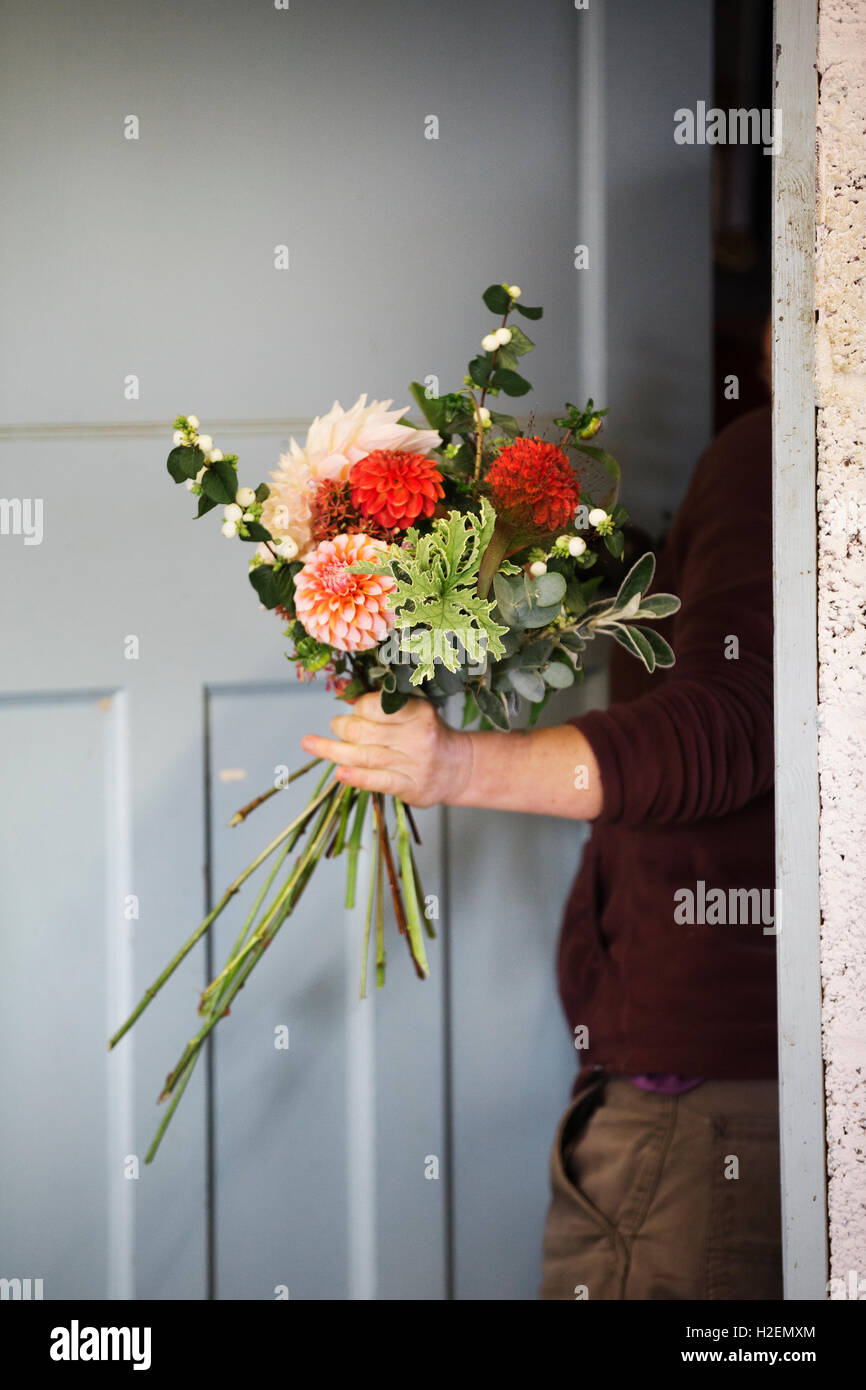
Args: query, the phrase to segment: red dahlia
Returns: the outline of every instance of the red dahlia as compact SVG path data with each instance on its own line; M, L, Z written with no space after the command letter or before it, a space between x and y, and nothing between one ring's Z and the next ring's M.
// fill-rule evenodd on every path
M579 501L579 481L567 457L560 448L539 438L518 437L501 451L487 472L486 481L492 502L499 517L528 537L558 532L572 524Z
M317 485L311 506L311 535L314 546L324 540L332 540L339 534L349 534L363 532L377 538L391 540L391 535L387 529L363 518L350 497L350 482L337 479L324 479Z
M443 495L442 477L434 460L413 453L390 450L375 450L358 461L352 469L349 478L351 501L363 517L383 528L405 530L419 519L432 517L437 502Z

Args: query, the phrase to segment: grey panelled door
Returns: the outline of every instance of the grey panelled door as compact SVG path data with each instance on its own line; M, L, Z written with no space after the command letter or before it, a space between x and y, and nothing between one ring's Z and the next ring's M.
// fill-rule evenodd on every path
M421 986L392 933L386 990L363 1005L357 1000L359 921L342 908L342 866L325 866L215 1039L210 1091L200 1069L152 1167L138 1167L159 1115L154 1098L193 1025L206 954L197 949L132 1035L109 1058L105 1038L240 864L305 795L293 787L230 832L229 814L300 757L298 738L333 712L322 685L297 685L274 617L259 611L243 576L245 554L171 486L163 466L173 414L193 409L254 483L313 415L367 394L407 405L410 378L456 384L487 323L479 292L494 278L518 282L546 311L531 368L538 425L568 398L606 392L595 371L609 304L638 359L650 341L655 376L663 370L658 313L623 266L596 290L579 360L573 245L587 236L574 173L590 155L596 199L607 202L606 147L581 143L577 60L588 14L558 3L445 2L437 7L345 0L284 10L223 0L92 0L83 13L56 0L6 0L0 49L4 338L0 344L0 900L4 948L0 987L0 1279L42 1279L45 1298L533 1298L537 1287L549 1144L576 1062L555 994L554 951L559 912L585 836L583 826L536 817L422 813L424 890L440 903L431 979ZM683 303L702 315L707 252L700 226L666 237L664 177L656 186L654 264L681 277ZM637 472L646 417L637 372L630 369L614 385ZM657 397L689 401L706 376L699 354ZM637 0L613 6L606 68L622 53ZM645 56L628 57L608 96L609 115ZM558 712L604 698L597 677ZM677 435L677 421L652 420L656 450ZM42 505L40 544L24 534ZM289 270L274 268L278 246L289 248Z

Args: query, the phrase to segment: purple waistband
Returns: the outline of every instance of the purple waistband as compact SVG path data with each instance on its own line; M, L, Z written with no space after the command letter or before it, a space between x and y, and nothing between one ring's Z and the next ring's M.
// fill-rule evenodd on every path
M652 1073L626 1076L626 1080L643 1090L668 1095L674 1095L686 1092L701 1084L704 1078L685 1078L674 1074Z

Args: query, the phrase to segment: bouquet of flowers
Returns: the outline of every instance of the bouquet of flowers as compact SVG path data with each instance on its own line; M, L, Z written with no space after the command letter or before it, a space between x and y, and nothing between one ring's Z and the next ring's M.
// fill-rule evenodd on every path
M602 427L605 410L566 404L556 441L522 433L516 418L487 404L532 389L518 368L534 344L512 315L538 321L543 309L524 305L516 285L494 284L481 297L498 321L484 337L459 390L440 396L415 381L409 389L429 428L419 428L389 402L359 400L347 411L338 404L311 425L303 447L294 440L267 484L240 486L237 456L223 454L193 416L178 416L167 471L198 498L197 517L222 507L222 533L254 546L248 577L261 604L279 617L301 680L323 673L336 698L350 702L365 692L379 692L384 713L397 712L413 695L441 705L461 696L463 725L507 731L525 707L531 725L551 694L582 678L583 653L594 636L606 633L652 670L674 664L668 643L646 622L666 617L680 606L673 594L646 595L654 573L654 556L645 553L606 596L594 567L605 552L623 567L625 509L618 501L620 469L611 455L590 442ZM355 789L338 781L327 764L306 807L238 876L155 981L108 1044L114 1047L251 876L270 863L227 960L200 997L200 1026L167 1077L160 1101L171 1101L145 1160L150 1163L207 1040L296 906L320 859L346 855L346 907L355 904L359 857L368 817L372 826L360 993L366 995L368 950L374 929L377 986L385 979L384 921L387 894L417 976L429 975L424 936L433 937L413 848L418 835L411 809L399 798ZM321 763L315 758L237 812L234 825L279 790ZM600 482L603 490L595 500L586 491Z

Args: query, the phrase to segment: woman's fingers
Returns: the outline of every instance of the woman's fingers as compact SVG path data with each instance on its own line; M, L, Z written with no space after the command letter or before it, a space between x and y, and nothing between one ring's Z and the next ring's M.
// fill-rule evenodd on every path
M370 743L344 742L317 735L306 735L302 740L302 747L313 755L342 766L348 766L379 770L391 767L404 757L399 750Z
M412 806L416 804L413 798L418 793L415 784L405 774L392 770L382 770L343 766L337 769L335 776L340 782L363 790L397 796Z

